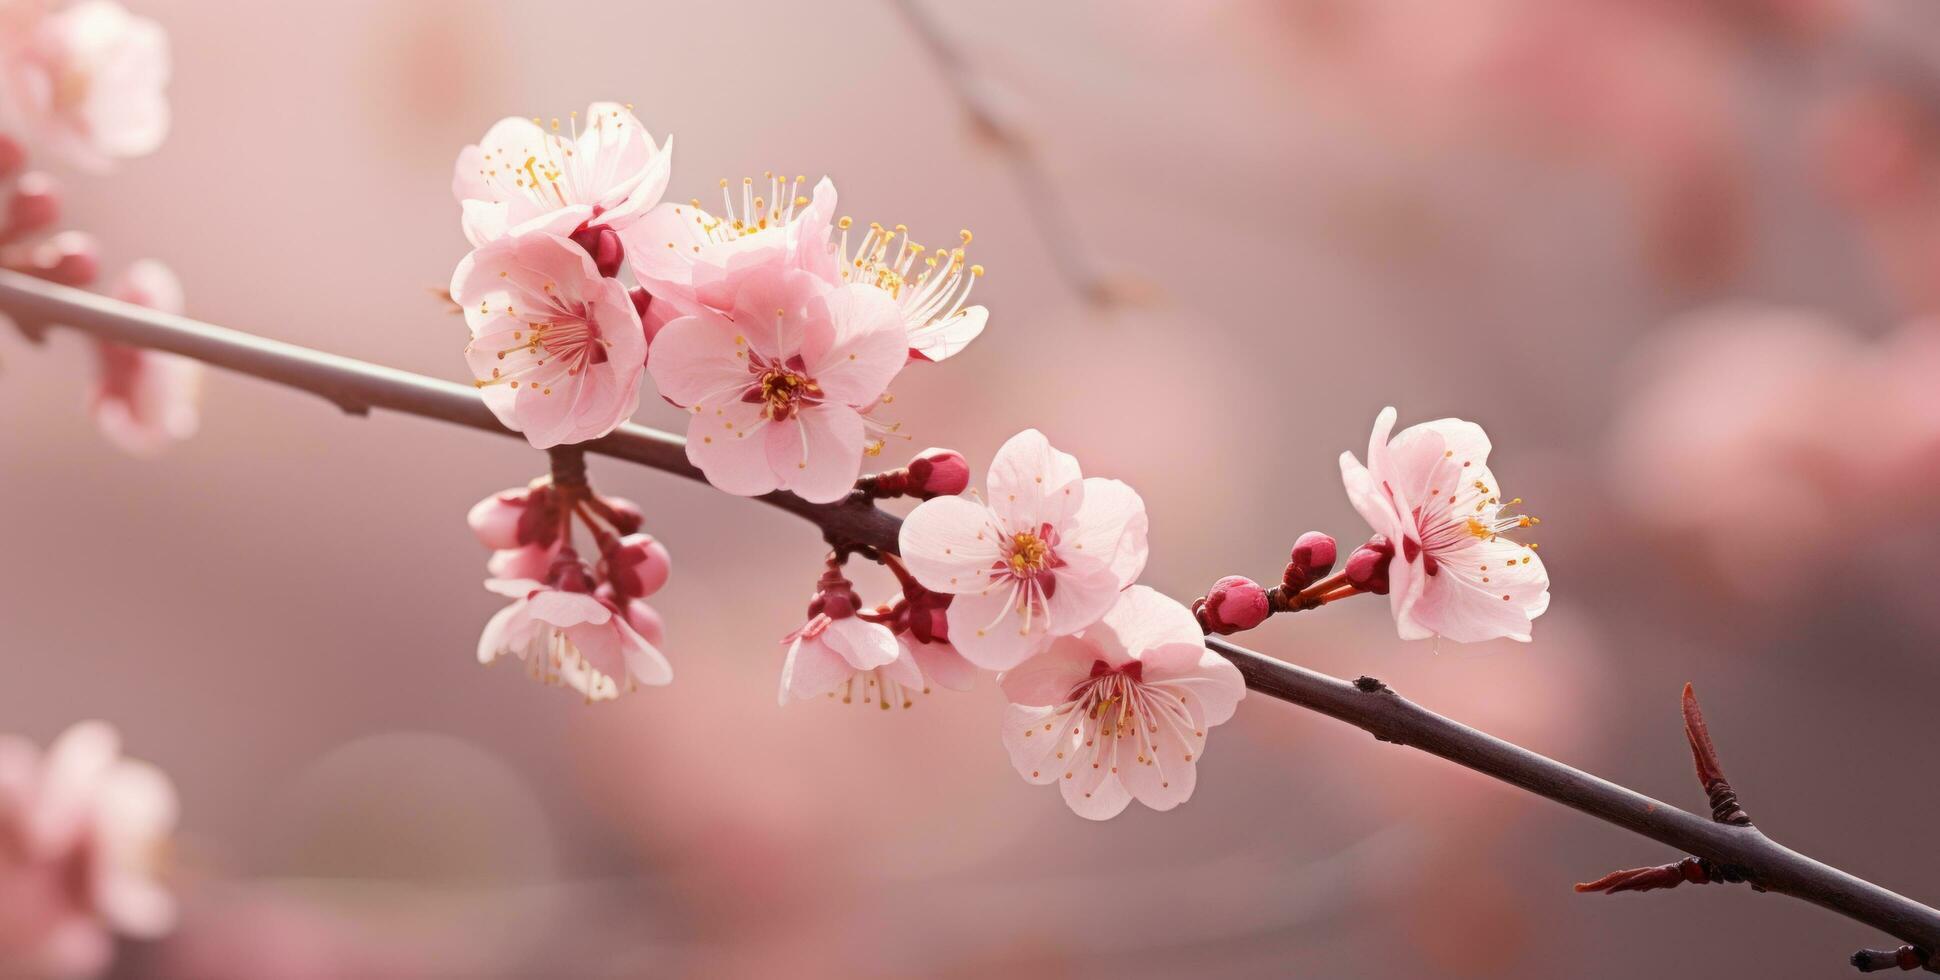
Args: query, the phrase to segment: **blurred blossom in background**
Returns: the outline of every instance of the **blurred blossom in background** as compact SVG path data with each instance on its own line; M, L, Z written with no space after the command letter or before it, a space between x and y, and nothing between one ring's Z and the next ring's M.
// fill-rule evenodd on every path
M628 101L648 130L681 138L670 200L763 170L835 177L858 218L975 232L990 329L948 366L896 386L904 431L984 465L1005 436L1027 427L1140 490L1152 520L1149 585L1187 599L1226 573L1271 576L1301 531L1357 532L1334 462L1387 403L1409 420L1468 417L1495 439L1490 465L1538 513L1556 601L1528 644L1399 643L1384 602L1362 600L1269 622L1247 644L1336 675L1374 674L1432 708L1669 801L1696 807L1675 698L1693 680L1746 805L1802 849L1927 901L1940 895L1940 855L1927 846L1940 785L1906 771L1935 741L1940 628L1929 572L1940 538L1940 18L1923 0L1505 0L1421 7L1327 0L924 6L965 67L987 125L971 126L938 64L893 3L843 2L810 15L777 5L412 2L217 4L129 0L169 35L168 140L158 153L67 184L71 221L98 234L111 267L155 255L176 272L201 319L456 380L464 326L434 295L463 246L449 199L452 154L504 114L557 115L600 98ZM118 976L1017 976L1630 977L1675 963L1680 975L1824 976L1875 934L1803 906L1715 888L1616 898L1572 896L1570 883L1679 856L1479 777L1270 700L1244 701L1185 806L1092 824L1016 777L995 734L1004 700L988 681L889 713L818 702L774 707L780 636L799 622L822 555L812 527L703 487L595 459L595 483L639 502L683 571L656 597L679 682L590 708L473 663L479 625L495 610L462 509L544 465L519 443L388 415L350 420L324 402L213 372L196 438L141 462L103 447L87 417L90 345L57 332L43 352L0 335L0 511L11 516L0 574L0 728L45 747L79 718L111 719L130 752L167 772L182 810L165 870L180 920L165 940L123 943ZM650 398L638 420L678 429L681 413Z

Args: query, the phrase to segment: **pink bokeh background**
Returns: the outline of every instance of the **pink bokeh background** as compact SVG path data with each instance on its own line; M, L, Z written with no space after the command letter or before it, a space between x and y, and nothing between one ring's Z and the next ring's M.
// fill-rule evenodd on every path
M1530 499L1556 596L1531 645L1399 643L1384 603L1362 600L1270 623L1244 639L1260 650L1339 675L1373 674L1430 707L1673 803L1701 807L1675 713L1681 684L1694 680L1746 807L1788 844L1917 897L1940 899L1932 756L1940 626L1928 571L1940 540L1940 388L1901 325L1940 306L1940 18L1917 0L1712 0L1691 4L1509 0L1410 13L1340 0L940 5L933 12L1060 195L1073 240L1046 242L999 149L979 139L893 4L231 3L141 0L174 43L173 130L163 150L106 178L72 178L72 222L103 237L112 264L153 255L175 267L199 319L461 381L464 328L435 295L465 247L448 189L453 155L502 114L555 115L612 97L676 140L672 197L710 196L718 179L773 170L834 177L847 213L942 240L970 226L992 327L962 356L904 374L894 404L916 444L959 447L980 471L1001 440L1027 425L1143 494L1153 519L1149 584L1186 599L1226 573L1273 576L1300 532L1366 533L1342 494L1335 460L1390 402L1407 422L1458 414L1488 428L1506 491ZM200 435L153 462L106 448L81 410L90 351L72 334L38 350L1 331L0 727L45 741L77 718L104 717L176 781L185 813L174 864L186 918L174 939L123 949L123 976L1175 976L1457 977L1828 976L1879 934L1800 904L1718 887L1615 898L1572 896L1570 883L1680 855L1477 776L1261 697L1216 733L1189 804L1091 825L1009 770L995 688L927 696L908 712L773 702L781 647L819 571L819 536L796 518L669 477L596 459L595 484L641 503L676 567L659 596L677 683L593 708L472 658L479 629L495 608L465 508L540 471L544 458L514 441L391 415L348 419L327 403L234 375L211 377ZM1054 252L1081 256L1122 299L1100 304L1061 273ZM1819 321L1819 346L1784 347L1798 317ZM679 412L650 398L636 419L678 428Z

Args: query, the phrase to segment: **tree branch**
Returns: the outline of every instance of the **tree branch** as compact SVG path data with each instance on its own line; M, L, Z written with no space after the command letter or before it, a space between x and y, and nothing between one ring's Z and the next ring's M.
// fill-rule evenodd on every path
M1384 742L1420 750L1694 856L1709 869L1728 869L1757 888L1802 899L1886 932L1914 949L1879 953L1878 962L1928 964L1928 951L1940 950L1940 912L1772 842L1756 827L1717 822L1671 806L1479 731L1414 704L1373 678L1345 681L1260 654L1211 636L1207 645L1236 664L1252 690L1358 727ZM177 353L226 369L317 394L357 415L381 408L520 438L499 425L472 388L161 313L0 270L0 307L33 337L49 325L67 326L96 338ZM862 547L894 554L901 521L857 493L841 503L816 506L784 493L758 498L815 523L836 547ZM703 477L685 458L683 441L678 436L628 424L603 439L584 444L585 451L639 464L696 481ZM1695 747L1704 726L1686 719ZM1854 957L1855 965L1871 966L1871 952Z

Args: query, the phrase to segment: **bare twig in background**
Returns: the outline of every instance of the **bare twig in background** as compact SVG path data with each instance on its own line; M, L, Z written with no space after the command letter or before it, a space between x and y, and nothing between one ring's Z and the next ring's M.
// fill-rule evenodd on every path
M960 107L974 138L1003 155L1031 219L1060 277L1089 304L1104 309L1130 305L1146 305L1156 298L1156 289L1148 283L1105 275L1089 258L1073 218L1038 155L1037 144L1004 114L990 88L972 69L968 60L921 0L889 0L921 42Z
M1238 666L1250 689L1356 726L1383 742L1420 750L1689 854L1705 869L1730 869L1758 889L1802 899L1888 933L1912 947L1912 953L1864 951L1852 960L1864 970L1883 960L1928 962L1928 951L1940 949L1940 911L1788 849L1746 823L1718 822L1674 807L1484 733L1414 704L1371 677L1349 682L1247 650L1219 637L1208 637L1208 645ZM383 408L523 439L500 426L471 388L154 311L0 270L0 308L33 337L55 324L106 340L167 351L322 396L355 415ZM759 499L815 522L835 547L896 552L901 519L877 508L859 491L841 503L814 506L782 492ZM686 459L680 437L629 424L605 438L584 444L584 451L640 464L698 482L703 477ZM1685 725L1702 773L1716 770L1716 750L1698 751L1710 741L1691 697Z

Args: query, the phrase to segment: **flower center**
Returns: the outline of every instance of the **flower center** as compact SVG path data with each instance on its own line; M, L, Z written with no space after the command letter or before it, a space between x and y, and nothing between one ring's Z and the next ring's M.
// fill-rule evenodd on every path
M795 417L804 407L819 404L824 395L815 379L807 375L801 357L797 355L778 363L770 361L758 354L751 354L749 368L755 379L743 392L741 400L747 403L761 405L760 417L772 421L784 421Z
M1013 534L1008 562L1013 573L1020 577L1032 575L1045 569L1049 562L1050 552L1048 544L1036 534L1028 531Z

